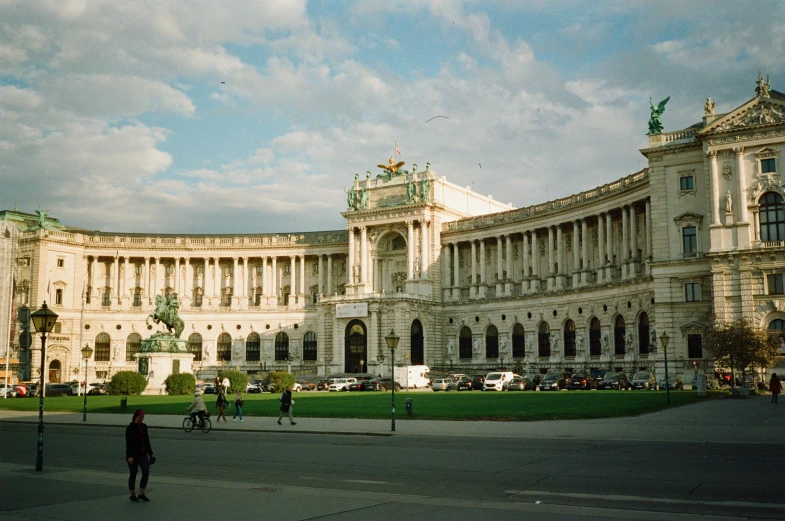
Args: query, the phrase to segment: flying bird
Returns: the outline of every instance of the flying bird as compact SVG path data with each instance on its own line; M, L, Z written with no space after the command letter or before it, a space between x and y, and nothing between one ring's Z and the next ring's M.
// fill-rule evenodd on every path
M427 122L428 122L434 119L439 118L449 119L449 117L443 116L435 116L426 121Z

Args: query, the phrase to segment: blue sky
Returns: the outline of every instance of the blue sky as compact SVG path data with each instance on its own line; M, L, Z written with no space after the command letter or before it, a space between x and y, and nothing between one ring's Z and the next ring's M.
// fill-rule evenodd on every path
M656 102L671 95L663 120L666 131L681 129L700 120L704 98L711 96L722 113L753 97L756 73L769 71L773 89L782 90L785 2L634 2L417 0L383 1L225 1L0 0L0 208L32 211L40 206L67 224L91 229L165 233L258 233L343 229L344 192L356 172L372 171L389 157L396 139L408 164L430 162L436 174L519 207L575 193L616 180L646 166L638 150L645 146L650 96Z

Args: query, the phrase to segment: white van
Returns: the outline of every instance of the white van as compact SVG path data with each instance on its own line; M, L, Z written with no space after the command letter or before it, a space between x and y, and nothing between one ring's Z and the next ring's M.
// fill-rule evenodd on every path
M509 371L504 371L502 372L496 372L488 373L485 379L483 390L488 391L507 391L510 381L513 377L513 372Z
M418 388L427 388L430 384L430 380L428 377L429 367L425 365L413 365L398 369L396 367L395 379L402 387L415 389Z

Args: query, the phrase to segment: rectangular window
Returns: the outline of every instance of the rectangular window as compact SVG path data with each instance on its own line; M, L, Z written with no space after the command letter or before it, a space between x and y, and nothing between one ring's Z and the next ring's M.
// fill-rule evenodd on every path
M262 294L260 293L256 293L255 296L255 301L254 301L256 306L260 306L262 297Z
M63 303L63 290L61 289L56 289L55 300L55 304L58 305L62 305Z
M700 301L700 283L686 283L685 286L685 302L696 302Z
M64 266L64 259L62 258L58 258L57 261L57 267L59 268L63 268Z
M766 159L761 159L761 173L772 173L776 172L776 160L773 158Z
M696 227L692 226L682 228L683 238L683 253L685 257L694 256L697 254L697 232Z
M197 266L196 269L196 274L199 275L203 275L204 273L204 266Z
M703 358L702 345L702 335L698 334L688 334L688 358L694 359L695 358Z
M135 291L134 296L133 303L133 307L141 307L142 303L141 302L141 293Z
M315 275L318 274L318 262L314 262L313 265L313 269L312 273Z
M55 333L59 334L62 333L62 325L59 321L55 323L54 332Z
M110 294L108 291L103 293L102 304L102 306L110 306Z
M263 273L263 266L261 265L256 265L255 267L255 271L257 275L262 275Z
M690 190L694 189L694 177L690 175L691 176L684 176L680 178L680 189L683 190Z
M785 294L785 277L781 274L772 274L767 276L768 288L768 295Z
M194 297L194 301L193 303L194 307L201 307L202 305L202 294L197 293Z
M291 266L290 264L286 264L285 266L284 264L284 274L288 274L287 275L291 273Z
M143 265L137 264L135 266L134 264L135 275L138 276L142 276Z
M171 276L174 272L174 266L172 265L166 265L165 268L165 274Z

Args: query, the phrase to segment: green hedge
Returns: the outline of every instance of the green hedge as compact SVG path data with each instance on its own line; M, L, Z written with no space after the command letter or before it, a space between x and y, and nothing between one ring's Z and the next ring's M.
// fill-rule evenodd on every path
M268 388L273 388L272 392L283 392L287 386L293 386L295 382L295 378L293 374L282 371L280 372L274 371L269 373L267 378L268 384Z
M224 378L228 378L230 382L229 392L238 392L244 393L246 390L248 382L248 376L243 372L231 370L224 371L219 371L218 376L221 382Z
M172 374L167 377L165 381L166 391L168 395L188 395L194 393L196 386L196 380L194 375L189 373L180 373L176 374Z
M145 389L147 385L147 379L142 375L134 371L121 371L113 374L110 384L110 389L112 394L133 395L140 395Z

